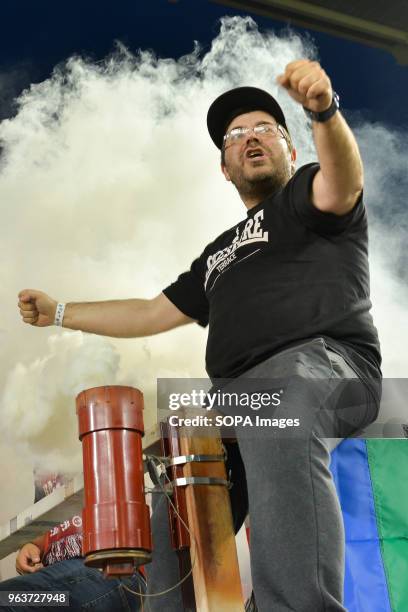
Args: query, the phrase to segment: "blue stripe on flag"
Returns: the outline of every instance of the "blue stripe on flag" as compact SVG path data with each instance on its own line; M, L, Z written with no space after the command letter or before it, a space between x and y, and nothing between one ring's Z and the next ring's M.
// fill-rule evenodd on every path
M344 605L349 612L391 612L391 608L377 527L371 478L367 454L366 441L359 439L345 439L332 453L331 470L333 475L342 510L346 536L346 548Z

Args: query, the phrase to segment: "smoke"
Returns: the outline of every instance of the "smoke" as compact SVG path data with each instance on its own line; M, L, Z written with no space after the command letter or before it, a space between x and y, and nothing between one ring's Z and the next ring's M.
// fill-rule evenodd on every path
M3 151L0 172L0 199L2 206L0 255L2 259L0 293L3 314L0 332L1 423L10 443L10 459L22 447L29 471L33 463L54 470L80 465L80 446L77 441L74 398L79 389L98 384L129 384L140 388L146 395L145 425L155 423L155 388L157 376L204 376L204 352L206 332L194 325L146 340L102 340L78 333L57 335L55 329L37 329L21 324L16 306L18 291L25 287L42 289L60 301L88 301L134 297L154 297L186 268L210 240L245 216L244 206L219 171L219 156L206 131L206 112L213 98L232 86L253 85L267 89L282 103L298 154L299 166L316 158L303 110L274 82L287 63L301 57L317 57L312 43L289 31L283 36L259 32L251 18L223 18L220 31L206 54L197 45L191 54L178 59L159 59L149 52L131 53L119 44L114 54L101 63L91 63L79 57L71 58L48 79L24 92L18 101L19 111L15 117L0 124L0 138ZM389 376L404 375L408 367L404 348L408 339L406 284L403 247L407 228L402 204L408 187L402 145L407 135L394 133L382 126L363 124L354 124L366 164L366 200L372 224L371 245L373 301L384 354L384 372Z
M370 231L371 292L373 304L373 315L379 332L383 357L383 375L388 378L405 378L408 373L408 358L405 348L408 338L408 261L406 244L408 235L408 217L405 204L408 187L406 142L407 134L406 130L398 133L382 125L365 123L356 126L355 130L365 165L365 197L369 215Z
M48 338L49 351L47 355L28 365L18 363L8 377L3 394L2 409L3 432L8 440L12 438L22 452L30 452L41 457L42 462L49 466L56 465L59 470L67 472L80 472L82 465L80 458L80 444L77 437L72 435L76 428L75 397L81 390L97 386L113 384L116 379L119 362L119 355L111 343L102 337L89 335L79 332L65 333L61 335L53 335Z

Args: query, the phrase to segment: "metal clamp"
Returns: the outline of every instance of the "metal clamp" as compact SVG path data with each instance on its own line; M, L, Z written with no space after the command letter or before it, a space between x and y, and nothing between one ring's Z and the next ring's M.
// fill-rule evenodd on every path
M182 455L174 457L168 458L166 461L166 465L170 466L177 465L181 465L192 462L212 462L225 461L225 455L208 455L192 454L190 455Z
M182 477L174 479L171 483L171 485L176 486L185 486L190 484L209 485L220 485L229 487L229 482L224 479L212 477L202 477L194 476L192 477Z

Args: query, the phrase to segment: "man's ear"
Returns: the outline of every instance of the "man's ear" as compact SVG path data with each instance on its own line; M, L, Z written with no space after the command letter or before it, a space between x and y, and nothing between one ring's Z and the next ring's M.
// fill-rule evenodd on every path
M225 177L227 181L231 181L230 175L229 174L227 170L225 165L221 163L221 170Z
M297 153L295 148L292 148L291 153L290 161L291 167L291 174L292 176L295 174L296 170L295 164L297 156Z

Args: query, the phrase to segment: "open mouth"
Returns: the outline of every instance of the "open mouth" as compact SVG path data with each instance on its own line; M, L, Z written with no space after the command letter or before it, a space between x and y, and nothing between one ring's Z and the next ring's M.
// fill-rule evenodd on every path
M264 158L265 156L264 151L263 153L262 149L256 148L258 149L248 149L245 154L246 159L252 159L250 160Z

